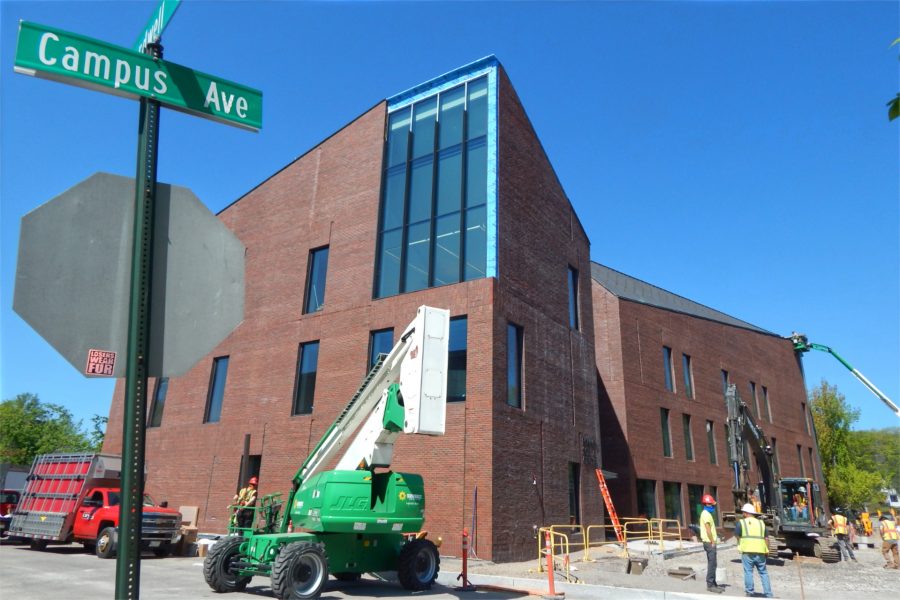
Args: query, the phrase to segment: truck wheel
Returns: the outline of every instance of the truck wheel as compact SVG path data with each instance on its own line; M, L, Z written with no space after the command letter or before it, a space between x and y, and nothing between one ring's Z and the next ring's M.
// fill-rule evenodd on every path
M45 550L48 544L47 540L41 539L32 539L29 545L31 550L41 551Z
M295 542L284 547L275 560L272 571L272 588L275 596L282 600L304 600L318 597L321 592L328 577L328 566L326 554L322 544L309 542Z
M243 591L251 580L252 576L240 576L236 574L235 563L241 559L240 546L244 541L242 537L230 536L219 541L213 545L204 561L203 571L206 582L214 591L221 593L228 592Z
M440 565L440 558L437 548L429 539L416 539L406 544L401 551L399 559L398 578L403 588L414 591L429 589L438 576Z
M98 557L104 559L109 559L115 557L116 552L117 538L116 528L112 527L105 527L100 533L97 538L95 546L95 552Z

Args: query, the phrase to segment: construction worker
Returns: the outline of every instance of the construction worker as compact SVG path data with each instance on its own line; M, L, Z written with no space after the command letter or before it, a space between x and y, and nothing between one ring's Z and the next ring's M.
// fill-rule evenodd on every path
M701 539L707 558L707 567L706 582L708 591L716 593L722 593L724 586L717 585L716 581L717 559L717 550L716 546L718 537L713 513L715 510L716 500L709 494L704 494L701 499L702 508L699 519Z
M900 569L900 556L898 556L898 535L896 522L885 514L880 517L880 533L883 541L882 548L882 553L886 561L884 568L889 569Z
M849 530L847 517L843 515L841 507L835 507L830 522L830 526L834 534L837 538L842 560L847 560L848 555L854 562L858 562L853 551L853 549L849 542Z
M741 558L743 567L745 592L747 596L755 596L753 570L756 569L759 573L765 597L773 597L769 578L766 567L766 560L768 552L765 523L757 518L759 514L751 503L747 503L742 508L743 518L735 525L735 534L739 539L738 549L741 553Z
M235 513L232 518L232 523L239 528L246 529L252 527L254 512L252 508L256 502L258 478L254 475L248 482L247 486L241 489L233 498L232 504L237 506Z

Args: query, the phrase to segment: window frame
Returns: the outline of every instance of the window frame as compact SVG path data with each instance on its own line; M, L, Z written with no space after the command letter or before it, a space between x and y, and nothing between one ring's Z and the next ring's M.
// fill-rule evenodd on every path
M683 376L685 387L685 396L690 399L695 399L694 385L691 355L682 352L682 358Z
M461 315L450 319L450 332L449 341L451 342L448 348L448 375L447 402L465 402L467 394L467 364L468 342L468 324L467 315ZM463 392L461 396L458 395L450 396L450 375L452 371L451 361L454 357L454 352L458 353L462 353L463 368L462 387ZM452 342L454 339L454 334L453 323L465 322L465 334L464 347L461 351L452 349Z
M714 465L718 465L716 440L715 438L714 421L706 419L706 425L707 441L710 464Z
M315 403L315 389L318 371L318 361L321 348L320 340L311 340L307 342L301 342L298 346L298 353L295 371L295 379L291 407L291 416L304 416L313 414ZM301 410L300 401L300 396L306 388L301 385L303 361L306 348L311 348L314 344L316 346L315 369L310 371L313 375L311 387L311 396L308 401L308 410Z
M328 264L330 253L330 245L326 245L310 249L308 255L307 266L306 283L304 293L302 314L314 314L321 311L325 304L325 289L327 285L327 278ZM310 304L314 297L317 299L317 295L313 297L314 278L319 266L323 271L322 278L321 302L317 304L314 308L310 309ZM319 263L319 258L324 251L324 264Z
M686 460L693 462L695 461L694 447L692 435L692 430L691 415L683 412L682 417L682 421L684 438L685 454Z
M569 326L571 330L580 331L580 313L579 290L579 270L568 264L567 278L568 292Z
M375 354L375 342L376 336L389 332L391 341L388 349L388 353L393 348L394 344L394 328L392 327L387 328L372 330L369 333L368 356L366 374L372 369L377 361L377 354Z
M169 381L169 377L157 377L155 384L153 398L149 413L147 424L146 428L155 428L160 427L163 415L168 389Z
M218 423L221 419L221 415L224 404L224 400L225 388L227 384L227 376L230 359L229 354L213 358L208 389L207 399L205 407L203 423ZM221 389L220 393L216 393L219 388L219 370L224 363L224 371L221 377ZM211 418L215 407L215 419Z
M507 321L507 373L506 382L507 386L506 401L507 405L519 409L524 409L524 375L523 370L524 356L524 331L523 327L511 321ZM517 385L511 387L511 371L514 371L516 383ZM515 355L510 351L511 339L514 335ZM515 397L513 399L513 388L516 390ZM515 361L515 366L512 365L513 361Z
M664 345L662 345L664 365L664 386L666 390L673 393L677 392L675 381L673 358L673 351L671 347Z
M662 437L663 451L663 458L673 458L673 453L671 441L670 409L664 407L660 407L660 421Z

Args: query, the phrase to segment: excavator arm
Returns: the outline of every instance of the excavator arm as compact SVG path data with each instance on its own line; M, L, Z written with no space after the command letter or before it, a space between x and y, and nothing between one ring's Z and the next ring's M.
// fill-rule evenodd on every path
M779 479L778 469L771 444L755 420L747 404L743 402L734 384L729 384L725 396L728 415L727 428L729 459L732 468L733 482L732 489L736 512L745 503L749 502L752 490L758 488L750 480L750 464L746 449L749 447L758 465L762 487L761 498L766 509L777 506L779 502L777 486Z

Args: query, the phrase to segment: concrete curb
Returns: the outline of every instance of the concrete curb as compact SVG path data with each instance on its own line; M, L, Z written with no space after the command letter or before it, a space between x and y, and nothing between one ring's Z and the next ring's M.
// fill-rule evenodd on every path
M739 595L725 594L675 592L599 585L578 584L556 581L554 587L556 592L565 594L565 598L573 600L595 600L603 597L632 600L708 600L712 598L731 598L744 597L739 588L734 591ZM496 576L473 574L468 574L469 581L476 586L492 586L509 589L511 593L519 592L523 594L536 595L551 598L547 590L547 580ZM440 572L436 583L452 588L460 585L459 572Z

